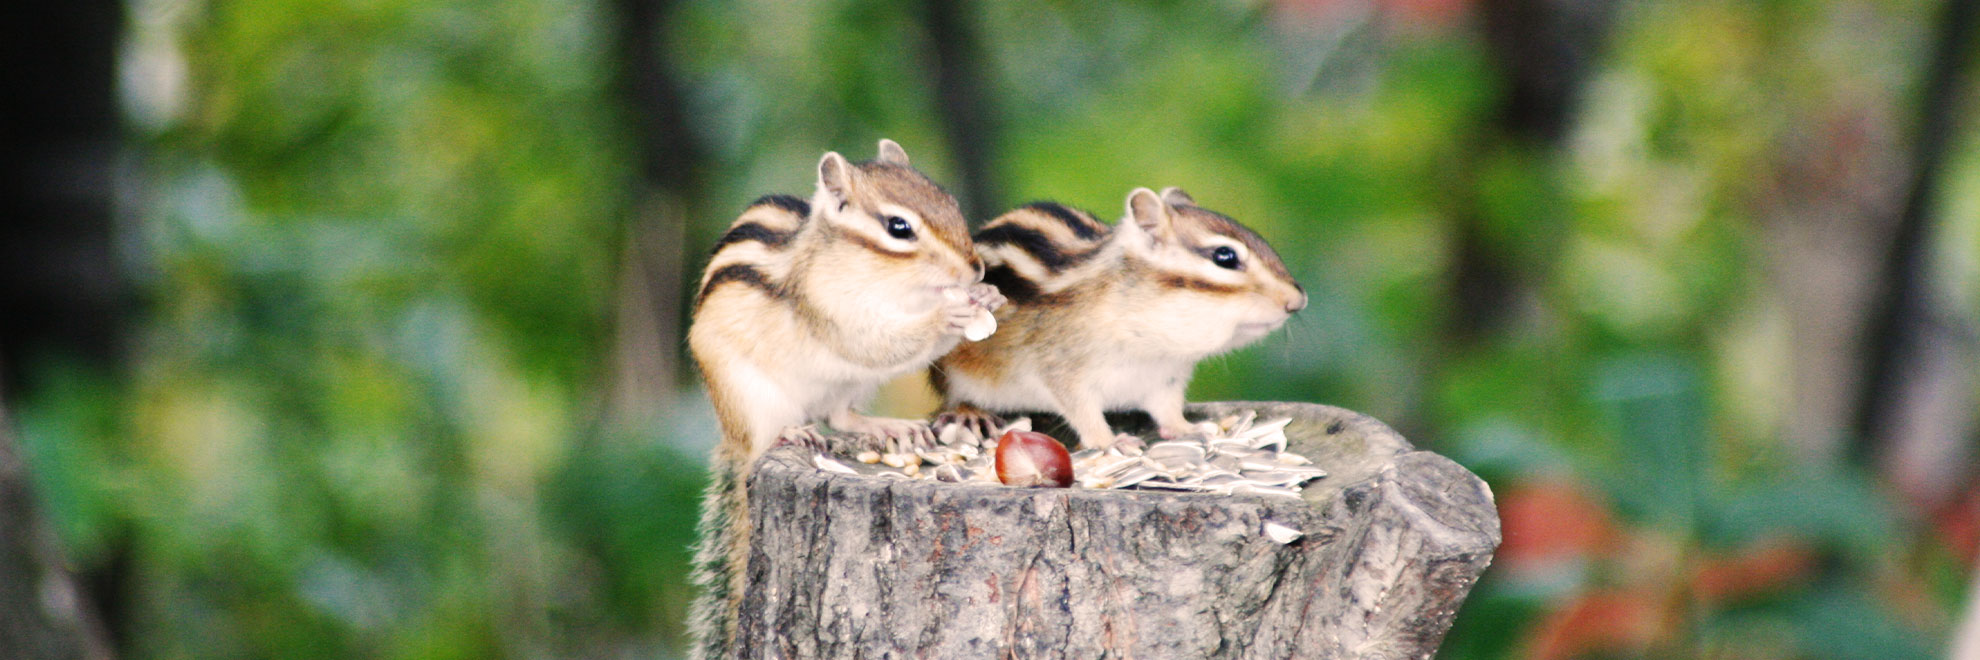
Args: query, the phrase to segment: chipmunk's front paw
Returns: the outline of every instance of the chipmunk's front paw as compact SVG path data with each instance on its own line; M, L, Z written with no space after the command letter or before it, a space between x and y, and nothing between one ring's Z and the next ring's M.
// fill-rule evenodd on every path
M965 290L959 287L943 288L944 301L941 312L949 333L960 334L978 314L979 309Z
M1145 450L1148 444L1141 438L1135 435L1124 433L1119 433L1102 443L1093 443L1081 442L1081 449L1092 449L1105 450L1113 448L1119 448L1125 450Z
M971 302L976 306L986 311L994 311L1004 305L1008 301L995 286L987 283L975 283L966 288L966 294Z
M954 287L944 289L945 303L942 311L946 322L945 330L951 334L960 334L970 341L979 341L995 333L997 322L991 311L1004 303L1004 297L991 285L979 283L966 288Z
M840 431L864 436L882 452L905 454L926 451L934 446L936 437L929 425L923 422L913 420L846 415L833 422L833 427Z
M1005 426L1007 422L999 416L984 410L965 404L957 406L954 410L942 413L936 416L930 427L942 427L950 425L957 425L969 430L982 438L993 438L997 432Z
M805 425L788 427L781 432L773 446L794 445L808 449L815 452L826 452L828 448L827 438L818 431L815 425Z

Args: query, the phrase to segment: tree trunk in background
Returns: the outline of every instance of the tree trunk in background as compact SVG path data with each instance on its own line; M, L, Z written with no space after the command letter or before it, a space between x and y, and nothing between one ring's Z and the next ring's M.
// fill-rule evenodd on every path
M688 122L684 92L670 65L671 20L679 4L673 0L619 0L617 17L619 88L636 138L633 150L639 168L630 219L626 227L618 291L612 413L617 422L638 425L654 422L667 411L679 388L682 319L685 312L686 228L699 191L701 155Z
M121 139L115 91L116 46L123 24L122 5L114 0L86 0L72 3L11 3L0 20L8 27L0 52L0 89L7 90L0 112L0 130L7 131L9 143L0 148L0 364L0 384L16 397L33 391L28 376L52 357L81 360L84 366L107 368L118 363L120 345L132 299L119 271L112 238L115 166Z
M1475 172L1496 157L1521 156L1537 159L1531 166L1544 174L1554 169L1554 157L1562 148L1589 69L1599 55L1613 10L1612 3L1565 0L1487 0L1478 4L1491 59L1503 82L1502 101L1488 129L1477 138L1467 159L1469 176L1457 212L1450 281L1451 308L1444 335L1460 349L1497 335L1533 294L1522 268L1526 256L1511 252L1503 239L1492 236Z
M76 2L15 2L0 11L0 89L6 90L0 110L0 321L0 414L14 401L30 399L39 385L36 377L54 367L114 374L121 368L134 296L119 267L115 229L116 169L123 136L116 95L117 46L124 27L124 4L115 0L80 0ZM38 518L25 464L4 415L0 415L0 658L108 658L110 645L99 620L119 629L128 543L112 541L100 567L84 581L92 593L79 589L48 524Z
M955 176L959 181L959 202L966 217L981 223L1004 211L999 182L994 171L994 154L997 132L981 66L984 58L978 37L977 25L969 0L923 0L921 18L931 46L931 65L938 102L937 113L957 169Z
M1971 378L1976 356L1975 323L1948 313L1942 286L1934 286L1933 222L1948 151L1961 130L1961 103L1968 100L1967 69L1975 55L1974 42L1980 38L1980 6L1967 0L1948 0L1937 26L1936 46L1925 69L1909 153L1909 183L1891 237L1872 273L1868 326L1862 352L1864 359L1849 456L1860 463L1882 462L1888 476L1907 494L1927 507L1941 504L1968 475L1975 413Z
M1816 128L1782 136L1772 190L1762 195L1762 241L1768 247L1769 275L1781 299L1790 337L1786 434L1804 464L1820 470L1845 462L1877 460L1888 451L1910 455L1906 463L1934 454L1949 456L1965 451L1966 438L1949 437L1971 412L1947 408L1968 395L1952 391L1963 376L1933 361L1955 359L1958 344L1937 340L1928 285L1929 212L1950 131L1960 57L1954 52L1971 39L1971 4L1954 0L1941 17L1933 59L1918 68L1921 78L1910 147L1904 146L1903 99L1862 98L1802 121ZM1918 491L1917 483L1947 480L1957 465L1927 467L1941 477L1897 477L1903 490Z

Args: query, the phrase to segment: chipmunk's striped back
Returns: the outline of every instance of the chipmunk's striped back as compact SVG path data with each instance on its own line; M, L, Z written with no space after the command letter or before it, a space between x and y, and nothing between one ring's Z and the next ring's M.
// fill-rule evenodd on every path
M764 196L751 203L730 226L714 247L697 293L697 304L718 287L728 284L753 286L773 295L778 295L778 286L771 265L781 261L793 238L806 222L810 212L809 203L795 196L774 194Z
M1055 290L1068 271L1089 261L1101 248L1112 229L1089 213L1053 202L1040 201L1028 204L1006 213L987 224L974 237L976 249L986 265L985 282L992 284L1008 299L1019 302L1033 302L1046 292Z

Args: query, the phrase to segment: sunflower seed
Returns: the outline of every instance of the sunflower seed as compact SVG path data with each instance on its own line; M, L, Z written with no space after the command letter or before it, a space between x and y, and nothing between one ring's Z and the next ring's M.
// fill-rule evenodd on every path
M979 440L976 436L975 432L968 427L960 424L947 424L937 434L938 441L941 445L950 447L975 446Z
M1139 483L1138 487L1145 489L1177 491L1201 491L1205 489L1200 484L1175 482L1156 479L1150 479Z
M1207 448L1213 451L1223 453L1247 450L1252 448L1252 443L1246 440L1233 438L1214 438L1204 443Z
M965 327L964 332L965 338L972 342L983 340L995 332L997 325L995 317L987 310L979 308L975 316Z
M1308 479L1298 475L1285 472L1271 471L1267 472L1247 471L1242 474L1246 480L1261 485L1280 487L1298 484Z
M1241 432L1248 427L1256 415L1256 411L1247 411L1240 414L1233 414L1225 417L1218 421L1218 425L1222 434L1228 435Z
M1092 489L1125 489L1255 495L1297 498L1304 483L1327 474L1303 456L1285 451L1287 442L1284 432L1291 418L1277 418L1258 423L1256 411L1248 411L1194 424L1179 437L1144 445L1139 442L1120 442L1107 449L1086 449L1071 454L1077 485ZM960 424L944 424L936 429L939 446L916 452L863 452L853 457L863 463L886 465L877 472L885 477L932 479L954 483L996 483L994 454L999 436L1009 430L1029 430L1033 424L1029 418L1019 418L1001 428L990 438ZM851 468L835 460L822 457L815 459L820 469L851 473Z
M1161 476L1160 472L1144 467L1137 467L1126 471L1117 476L1113 477L1113 488L1123 488L1145 482L1154 477Z
M1303 536L1303 532L1275 522L1266 521L1263 526L1264 533L1274 541L1282 545L1287 544Z
M960 482L966 479L960 468L954 464L945 463L937 466L932 472L935 479L945 482Z
M858 474L858 472L852 468L824 455L821 454L813 456L814 466L823 471L845 474Z
M1283 417L1252 425L1240 432L1233 432L1231 436L1247 439L1253 439L1281 432L1293 419L1289 417Z
M1230 489L1230 494L1237 495L1255 495L1281 497L1288 497L1294 499L1300 499L1300 491L1289 488L1241 484Z
M1146 469L1143 459L1135 457L1119 457L1114 460L1093 466L1090 471L1099 474L1112 477L1117 477L1132 469L1139 468Z
M1232 486L1241 482L1241 478L1237 474L1231 473L1219 473L1205 476L1196 481L1198 484L1207 488L1220 488Z
M1240 460L1239 464L1241 470L1248 473L1255 471L1270 471L1277 470L1286 466L1275 460L1264 458L1245 458Z
M1172 461L1195 462L1200 461L1204 458L1206 451L1202 445L1186 441L1176 440L1157 443L1150 446L1144 451L1143 456L1152 460L1166 464Z

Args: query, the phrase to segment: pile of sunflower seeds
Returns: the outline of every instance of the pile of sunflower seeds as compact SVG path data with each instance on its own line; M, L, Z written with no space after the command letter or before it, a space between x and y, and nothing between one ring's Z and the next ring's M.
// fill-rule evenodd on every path
M1298 498L1305 483L1327 474L1301 455L1286 450L1285 429L1291 418L1280 418L1257 423L1255 410L1198 425L1199 433L1140 447L1122 441L1105 450L1083 450L1072 454L1076 484L1080 487L1263 495ZM854 459L881 468L878 475L957 482L998 483L993 462L998 436L1009 430L1030 430L1030 420L1024 417L997 431L992 437L984 437L963 425L945 425L937 430L941 445L915 454L862 452ZM852 473L859 472L832 457L820 454L813 459L818 468L835 472Z

